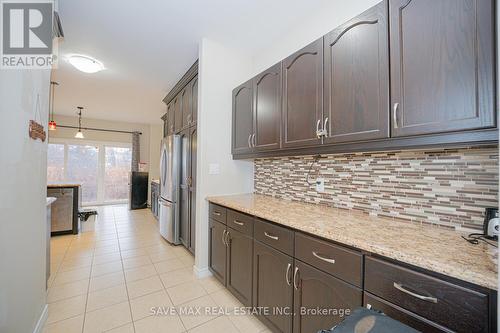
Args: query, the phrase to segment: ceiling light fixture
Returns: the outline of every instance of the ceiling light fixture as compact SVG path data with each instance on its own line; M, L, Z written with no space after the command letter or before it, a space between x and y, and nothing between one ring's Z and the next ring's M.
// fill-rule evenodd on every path
M76 55L70 55L67 59L69 63L79 70L86 73L96 73L105 69L104 65L99 61L91 57L82 55L78 55L74 54Z
M78 112L77 112L79 119L78 131L77 132L75 135L75 138L82 139L84 139L84 136L81 130L81 123L82 113L83 107L80 106L76 108L78 108Z

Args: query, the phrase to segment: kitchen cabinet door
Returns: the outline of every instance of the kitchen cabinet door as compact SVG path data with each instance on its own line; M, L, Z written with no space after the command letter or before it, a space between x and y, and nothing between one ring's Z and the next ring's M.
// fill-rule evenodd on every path
M293 278L294 294L294 315L293 333L304 333L317 332L323 329L329 329L339 323L353 310L362 305L362 291L358 288L330 275L301 262L295 259L295 266ZM319 309L317 308L331 312L326 315L321 315L309 311Z
M227 289L246 306L252 306L252 272L253 250L253 239L250 237L242 233L231 228L228 228L228 234L227 241L228 245L227 258Z
M191 115L189 121L188 120L189 125L196 124L197 120L198 106L198 78L197 76L191 81L190 85L191 93L191 102L192 100L191 107Z
M178 133L182 130L183 115L182 114L182 98L181 94L179 94L174 98L173 103L173 111L174 117L173 115L174 125L173 132L177 134Z
M326 129L324 143L348 142L389 137L389 80L388 11L387 2L383 1L351 20L335 29L324 37L324 74L325 80L324 103L324 122Z
M269 309L269 313L262 313L259 318L270 327L273 332L292 333L293 305L293 288L291 283L293 264L293 258L257 241L254 241L253 298L253 307L263 307Z
M253 144L257 151L279 149L280 145L281 111L281 63L278 63L254 78L253 90L254 96L254 130Z
M389 10L390 16L392 131L393 137L464 130L482 128L495 126L496 120L494 89L494 8L492 0L391 0Z
M190 155L189 134L189 130L185 130L180 133L180 146L181 151L180 172L179 197L179 237L182 244L188 249L190 244L190 217L189 186L190 170L189 165Z
M239 154L248 153L252 151L251 143L254 132L253 107L252 80L249 80L233 90L232 101L232 113L233 111L232 120L232 154Z
M174 134L174 129L175 123L174 125L175 111L175 106L173 101L169 103L167 110L167 124L168 128L167 135L171 135Z
M283 60L283 100L282 104L283 128L283 136L282 143L283 147L301 147L321 144L321 138L318 138L316 130L322 127L323 105L323 38L321 38Z
M210 270L217 279L224 285L226 285L226 250L227 248L225 242L226 232L226 228L223 224L212 219L209 219L210 244L209 261Z
M191 82L187 84L187 85L180 93L181 102L182 114L182 120L181 129L183 129L189 126L189 123L192 116L192 97Z

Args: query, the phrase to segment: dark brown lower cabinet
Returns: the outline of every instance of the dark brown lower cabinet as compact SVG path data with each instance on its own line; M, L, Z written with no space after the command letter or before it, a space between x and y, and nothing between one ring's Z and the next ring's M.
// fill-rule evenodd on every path
M209 263L210 269L216 279L217 278L224 286L226 283L226 250L227 248L225 244L226 229L225 225L210 218L209 223L210 244L209 259Z
M227 256L227 274L226 279L227 289L246 306L252 306L252 265L251 265L253 258L253 238L231 228L227 228L227 243L228 247Z
M257 241L254 241L253 306L256 307L266 309L268 313L261 313L259 317L273 332L282 333L288 333L292 332L293 309L293 288L291 279L293 274L293 258Z
M398 306L390 303L380 298L369 293L365 292L364 295L364 306L365 306L377 311L381 311L388 316L405 324L421 332L430 333L451 333L452 331L420 316Z
M341 280L297 260L295 260L295 266L293 279L294 293L294 314L293 333L306 333L317 332L323 329L331 328L342 321L354 309L362 305L362 290L347 283Z

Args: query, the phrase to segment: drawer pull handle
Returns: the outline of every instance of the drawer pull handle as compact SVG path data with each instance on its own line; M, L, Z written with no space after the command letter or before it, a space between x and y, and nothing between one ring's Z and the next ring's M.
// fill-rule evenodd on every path
M286 272L285 277L287 285L290 286L291 286L292 282L290 280L290 275L291 265L289 262L286 270Z
M275 236L272 235L266 232L264 232L264 235L269 238L277 241L278 239L279 241L279 237Z
M244 226L244 223L237 220L233 220L233 223L238 224L236 225Z
M335 259L326 258L318 254L317 252L313 251L312 252L313 256L314 256L319 259L326 262L333 264L335 264Z
M405 293L421 300L428 301L428 302L437 303L437 298L433 297L425 296L417 294L404 288L401 284L394 282L393 285L395 288Z
M213 214L217 216L221 216L221 213L216 211L214 211Z
M227 245L225 241L226 231L227 230L224 230L222 236L222 242L226 247Z
M299 272L299 268L297 267L295 267L293 279L293 285L295 290L298 290L298 285L296 279L297 281L297 276Z

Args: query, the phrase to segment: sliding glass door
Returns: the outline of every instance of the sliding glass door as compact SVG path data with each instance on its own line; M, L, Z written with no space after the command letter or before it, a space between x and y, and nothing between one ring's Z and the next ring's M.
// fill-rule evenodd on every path
M47 176L49 184L58 183L80 183L82 187L82 205L90 205L116 203L123 203L128 201L128 193L129 173L131 169L131 148L129 143L122 143L83 142L70 140L66 142L60 141L50 142L48 148L48 165Z

